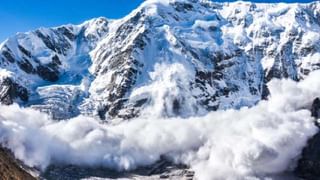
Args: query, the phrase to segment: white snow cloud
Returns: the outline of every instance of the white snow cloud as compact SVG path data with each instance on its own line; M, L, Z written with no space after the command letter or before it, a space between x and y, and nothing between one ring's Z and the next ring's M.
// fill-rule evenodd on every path
M180 162L190 165L199 179L241 179L258 177L282 172L288 169L300 153L309 138L317 132L313 118L308 110L315 98L320 96L320 71L311 73L305 80L298 83L290 80L274 80L268 84L271 94L270 101L263 101L254 107L223 111L212 112L204 116L185 119L177 118L171 118L165 119L148 117L135 119L115 125L108 125L91 118L82 116L63 121L54 121L44 114L28 108L21 108L16 105L8 106L0 106L0 143L12 150L17 158L24 161L27 165L39 167L43 169L52 163L69 163L81 165L100 165L120 170L128 170L140 166L154 163L162 154L171 157L176 163Z

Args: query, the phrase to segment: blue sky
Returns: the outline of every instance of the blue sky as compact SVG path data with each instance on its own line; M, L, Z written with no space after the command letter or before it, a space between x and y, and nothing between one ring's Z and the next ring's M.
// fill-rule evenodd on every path
M0 7L0 42L13 35L17 32L23 32L41 27L48 27L71 23L78 24L89 19L102 16L110 18L117 18L122 17L127 14L144 1L142 0L1 0Z
M2 0L0 6L0 42L8 37L13 35L17 32L23 32L41 27L48 27L71 23L77 24L89 19L102 16L110 18L119 18L124 16L144 1L142 0ZM310 2L310 0L282 0L282 2ZM278 2L275 0L255 0L255 2ZM217 0L220 1L229 1L227 0Z

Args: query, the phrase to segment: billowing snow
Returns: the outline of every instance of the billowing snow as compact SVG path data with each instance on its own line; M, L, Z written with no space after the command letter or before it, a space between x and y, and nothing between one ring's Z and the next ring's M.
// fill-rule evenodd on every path
M19 44L31 52L30 62L34 64L33 57L46 65L56 53L62 63L59 67L60 76L58 82L48 83L35 74L28 74L22 71L17 64L5 62L0 66L0 79L9 76L32 92L27 105L33 108L22 108L17 105L7 106L0 106L0 143L13 151L16 157L28 165L44 169L51 164L68 164L104 166L118 170L129 170L140 166L155 163L163 154L175 162L187 164L195 171L197 178L201 180L222 179L257 179L290 170L310 137L316 133L317 129L309 111L312 101L320 95L319 71L306 75L304 69L311 71L319 69L320 56L319 51L319 26L303 12L309 5L285 4L255 4L244 2L216 4L205 0L201 1L189 0L193 8L187 11L180 7L184 4L168 5L175 2L187 2L182 0L148 0L137 9L122 19L110 21L104 18L93 19L80 25L68 25L55 28L40 28L40 32L55 40L59 38L54 32L57 28L68 28L78 39L72 42L67 34L60 35L72 46L64 53L57 53L45 46L43 41L34 32L20 33L0 45L1 52L8 46L17 62L26 57L18 48ZM129 105L141 101L147 101L140 108L139 116L126 122L105 123L114 121L108 118L104 123L92 117L100 110L113 103L109 101L122 88L128 79L134 81L133 87L127 88L121 97L115 100L126 100ZM291 80L273 80L268 84L271 94L268 101L260 101L266 74L274 67L292 79L302 79L298 83ZM209 112L198 102L203 98L209 98L207 105L219 109L215 112ZM54 121L47 115L34 109L49 113L55 112L56 119L65 119L61 121ZM196 83L197 73L204 73L202 83ZM125 77L125 72L133 69L138 73Z
M256 107L213 112L203 116L184 119L176 118L162 119L151 116L138 118L128 122L123 122L117 125L107 125L91 118L82 116L72 119L58 122L50 120L46 115L31 109L21 109L17 105L9 106L0 106L0 137L1 144L12 150L17 158L24 161L27 165L44 168L51 163L59 163L85 165L100 165L121 170L128 170L143 165L154 163L161 155L165 155L174 161L189 164L194 171L197 178L202 179L236 179L257 178L283 172L294 164L294 160L300 153L308 138L315 134L317 130L310 112L306 108L310 107L313 99L320 96L320 83L319 79L320 71L316 71L299 83L288 80L274 80L269 83L271 94L269 101L261 101ZM158 110L150 109L150 115Z

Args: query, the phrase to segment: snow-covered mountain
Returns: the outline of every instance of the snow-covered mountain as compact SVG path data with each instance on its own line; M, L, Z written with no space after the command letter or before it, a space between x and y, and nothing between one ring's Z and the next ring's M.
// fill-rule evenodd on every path
M172 178L223 179L278 179L284 179L283 174L294 169L303 177L318 177L319 173L319 123L315 121L320 116L320 70L320 41L320 1L306 4L265 4L245 2L217 3L207 0L147 0L138 8L122 19L114 20L103 18L92 19L79 25L68 25L52 28L43 28L11 37L0 45L0 146L6 148L2 156L11 156L9 150L31 170L39 170L41 178L55 179L71 177L78 179L94 176L103 177ZM20 161L12 163L19 166ZM15 103L19 105L6 106ZM104 119L111 123L99 120Z
M29 106L51 114L56 119L66 119L80 114L111 119L117 117L126 119L141 115L148 115L148 109L153 109L153 116L166 117L178 116L187 117L220 109L239 108L245 106L252 106L268 96L267 82L273 78L290 78L298 81L305 78L310 72L320 68L320 2L305 4L257 4L248 2L216 3L205 0L148 0L126 17L116 20L101 18L90 20L79 25L67 25L54 28L43 28L11 37L0 45L0 101L4 104L18 103L23 106Z
M82 98L87 96L85 90L86 81L81 82L85 79L89 80L93 77L88 70L92 63L89 53L96 45L103 36L108 33L108 21L104 18L98 18L85 22L80 25L68 25L55 28L41 28L35 31L24 33L19 33L15 36L10 38L1 44L1 93L1 102L4 104L10 104L18 101L21 105L33 107L52 114L56 118L60 119L70 117L77 113L77 109L74 107Z

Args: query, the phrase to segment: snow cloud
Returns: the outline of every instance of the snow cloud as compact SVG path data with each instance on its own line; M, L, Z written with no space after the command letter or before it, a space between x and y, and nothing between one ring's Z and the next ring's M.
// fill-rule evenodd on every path
M80 116L73 119L58 122L52 120L46 115L28 108L21 108L16 105L8 106L0 106L0 141L2 145L12 150L17 158L23 161L28 165L45 169L49 164L58 163L84 165L99 165L120 170L130 170L139 166L151 164L158 160L161 155L165 155L177 163L184 163L190 165L195 172L196 177L200 179L246 179L277 174L289 169L305 145L308 138L314 135L317 131L309 109L315 97L320 97L320 70L312 73L304 80L298 83L290 80L274 80L269 83L271 95L268 101L262 101L257 105L251 108L243 108L239 110L231 110L212 112L204 116L185 119L179 118L163 118L142 117L115 125L104 124L92 118Z

